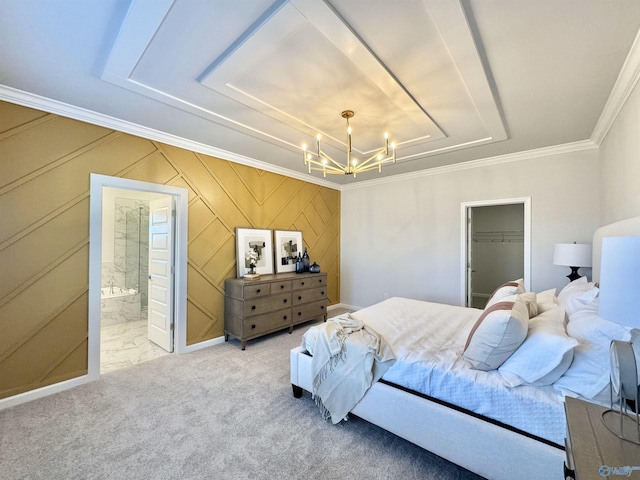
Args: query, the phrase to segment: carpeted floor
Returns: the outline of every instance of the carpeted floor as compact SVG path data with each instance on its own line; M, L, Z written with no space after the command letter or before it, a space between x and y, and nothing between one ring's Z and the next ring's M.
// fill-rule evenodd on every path
M126 369L106 374L98 381L0 412L0 476L3 480L26 479L127 479L365 479L476 480L481 478L354 416L347 422L337 426L322 420L308 392L300 399L293 398L289 378L289 350L298 345L307 326L300 326L290 335L285 331L249 342L244 352L235 340L186 355L169 355Z

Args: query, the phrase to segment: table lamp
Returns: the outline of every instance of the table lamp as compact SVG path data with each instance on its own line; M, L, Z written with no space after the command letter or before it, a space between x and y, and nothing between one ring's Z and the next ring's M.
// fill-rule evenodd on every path
M579 244L575 243L569 244L555 244L553 262L554 265L567 266L571 267L571 273L567 276L570 282L575 280L581 277L577 270L581 267L592 267L592 260L591 245L587 244Z

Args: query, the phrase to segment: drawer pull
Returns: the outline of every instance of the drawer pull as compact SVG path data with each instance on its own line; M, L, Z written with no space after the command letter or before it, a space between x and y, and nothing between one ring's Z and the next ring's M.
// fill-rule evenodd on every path
M251 329L255 329L256 327L255 323L254 325L253 323L251 326Z
M255 310L256 308L255 304L254 306L253 304L251 307L251 310Z
M305 284L304 280L303 282L302 280L301 285L304 286Z
M281 289L284 289L284 285L281 285Z
M259 293L262 291L259 289L258 288L256 292Z
M298 296L298 300L301 300L303 298L300 296Z
M287 320L287 315L284 315L283 318L283 320Z
M324 295L326 293L323 291L322 290L321 295Z
M298 316L301 316L302 314L302 312L298 312Z
M322 311L323 309L324 311L325 306L323 305L320 307Z
M287 303L288 299L285 298L283 301L285 303Z

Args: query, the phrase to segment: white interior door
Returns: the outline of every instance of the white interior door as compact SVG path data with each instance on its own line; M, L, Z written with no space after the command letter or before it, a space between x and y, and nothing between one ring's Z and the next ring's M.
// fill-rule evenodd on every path
M469 206L467 209L467 234L466 243L467 247L466 258L466 290L467 294L465 307L473 307L473 281L472 277L473 273L473 237L472 239L473 231L473 209Z
M174 334L173 336L174 322L174 216L173 195L150 202L149 239L148 311L148 339L169 352L173 352Z

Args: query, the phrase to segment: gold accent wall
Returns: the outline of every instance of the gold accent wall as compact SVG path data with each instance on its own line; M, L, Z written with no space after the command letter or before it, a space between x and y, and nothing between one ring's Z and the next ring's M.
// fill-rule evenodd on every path
M312 261L317 261L328 275L328 304L339 303L340 195L339 191L78 121L5 102L0 102L0 399L86 374L87 370L89 222L89 196L90 174L95 173L187 188L189 192L187 308L187 345L223 336L224 279L236 276L234 227L300 230Z

